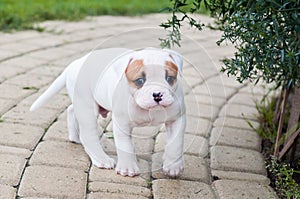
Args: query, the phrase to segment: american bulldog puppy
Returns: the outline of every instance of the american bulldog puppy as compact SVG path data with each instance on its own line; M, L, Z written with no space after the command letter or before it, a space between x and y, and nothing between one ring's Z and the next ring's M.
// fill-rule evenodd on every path
M183 62L181 55L174 51L165 49L149 48L135 51L122 48L110 48L106 49L96 50L71 63L55 81L51 85L32 105L30 110L34 111L48 101L58 92L63 88L66 87L72 103L68 108L68 128L70 141L82 144L94 165L100 168L112 169L115 165L115 161L104 152L99 141L97 126L97 116L106 117L108 112L112 111L112 118L114 138L118 158L116 168L116 172L124 176L132 176L139 175L140 171L138 167L134 147L131 138L131 134L133 127L142 126L165 124L167 135L167 141L163 157L163 172L172 177L177 177L183 172L183 139L186 120L184 98L182 86L180 80Z

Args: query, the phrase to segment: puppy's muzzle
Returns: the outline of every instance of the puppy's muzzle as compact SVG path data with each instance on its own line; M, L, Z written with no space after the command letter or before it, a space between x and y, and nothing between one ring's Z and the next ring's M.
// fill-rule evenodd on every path
M155 102L159 103L162 99L163 94L160 92L154 92L152 95Z

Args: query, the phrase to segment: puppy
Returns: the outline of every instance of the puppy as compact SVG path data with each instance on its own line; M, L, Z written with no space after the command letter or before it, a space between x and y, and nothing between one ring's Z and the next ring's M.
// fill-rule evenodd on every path
M66 87L72 103L68 108L68 128L70 141L82 144L94 165L101 168L112 169L115 165L115 161L104 152L99 141L97 127L97 118L99 114L106 118L108 112L112 111L112 119L114 135L118 159L115 171L123 176L134 176L140 174L136 159L134 148L131 138L131 133L133 128L139 126L158 125L164 123L167 131L167 142L163 157L163 172L172 177L177 177L183 172L183 137L186 123L184 97L180 79L183 63L181 55L173 51L153 48L147 48L142 50L134 51L122 48L110 48L108 49L96 50L71 63L57 79L52 84L32 105L30 109L32 112L44 104L63 88Z

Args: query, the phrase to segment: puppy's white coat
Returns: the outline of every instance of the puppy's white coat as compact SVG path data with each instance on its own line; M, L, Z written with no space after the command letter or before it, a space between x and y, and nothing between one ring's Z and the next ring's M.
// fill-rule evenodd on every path
M33 104L30 109L32 112L47 102L54 95L66 86L70 98L72 103L68 108L68 121L69 139L74 142L82 143L93 164L98 167L103 168L114 168L115 162L103 150L99 142L96 119L100 113L105 118L108 111L112 111L112 118L115 144L117 149L118 161L116 167L116 171L123 176L133 176L139 174L139 169L137 165L134 149L131 139L132 128L138 126L165 124L167 132L167 142L163 158L163 171L168 175L175 177L179 175L183 170L183 136L186 122L185 115L185 108L183 96L183 92L179 77L182 69L182 57L174 51L151 48L138 51L133 51L121 48L113 48L94 51L71 63L57 79L52 84Z

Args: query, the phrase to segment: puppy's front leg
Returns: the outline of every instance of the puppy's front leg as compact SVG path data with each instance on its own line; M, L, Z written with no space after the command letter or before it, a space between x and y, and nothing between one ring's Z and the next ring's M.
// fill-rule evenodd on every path
M116 171L117 173L122 175L123 176L135 176L140 174L140 171L137 165L137 162L134 147L132 142L131 135L132 128L128 125L120 124L113 114L112 118L113 124L114 137L115 143L117 150L118 161L117 162Z
M185 115L183 115L176 120L172 122L168 122L164 125L166 125L167 135L167 143L165 147L165 151L163 157L163 172L167 175L171 176L172 177L176 177L180 175L183 171L183 148L184 132L186 124L186 119Z

